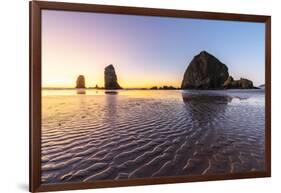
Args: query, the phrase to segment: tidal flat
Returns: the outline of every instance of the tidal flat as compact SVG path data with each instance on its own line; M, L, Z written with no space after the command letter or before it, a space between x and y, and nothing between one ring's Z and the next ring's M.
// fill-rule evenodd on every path
M224 174L257 171L264 171L265 117L265 95L263 89L223 90L206 91L190 90L121 90L116 93L105 94L104 90L87 89L82 92L74 89L66 90L49 90L42 90L42 113L41 178L43 183L59 183L127 179L150 177Z

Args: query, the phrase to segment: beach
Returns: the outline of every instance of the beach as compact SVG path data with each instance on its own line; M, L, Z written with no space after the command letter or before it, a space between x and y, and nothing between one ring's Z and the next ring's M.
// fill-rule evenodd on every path
M121 90L117 93L105 94L103 90L86 89L84 93L74 89L64 90L49 90L42 90L42 114L41 177L42 183L60 183L88 181L128 179L152 177L175 176L210 175L258 171L264 171L265 117L265 95L263 89L239 90L192 91L186 90Z

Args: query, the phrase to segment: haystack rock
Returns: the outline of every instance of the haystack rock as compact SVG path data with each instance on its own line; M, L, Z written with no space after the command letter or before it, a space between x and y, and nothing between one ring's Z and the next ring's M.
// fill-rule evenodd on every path
M85 77L83 75L79 75L76 81L76 88L85 88Z
M201 54L196 55L190 63L188 67L185 72L182 82L181 87L183 89L222 89L223 87L224 82L226 81L229 76L228 69L228 67L217 59L217 58L205 51L203 51L199 53Z
M231 89L250 89L255 88L252 81L244 78L240 78L240 80L234 80L232 76L229 76L228 78L223 85L224 88Z
M120 85L118 84L117 80L117 76L115 72L115 70L112 64L111 64L107 66L104 71L104 77L105 89L122 89Z

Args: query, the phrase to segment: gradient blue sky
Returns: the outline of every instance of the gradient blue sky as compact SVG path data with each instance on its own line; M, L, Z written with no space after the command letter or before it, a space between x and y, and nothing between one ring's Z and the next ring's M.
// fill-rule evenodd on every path
M78 12L43 10L42 15L42 87L74 87L76 78L80 74L85 75L87 87L97 85L103 86L103 77L104 67L110 64L114 64L118 77L119 83L124 87L146 87L167 85L180 86L185 71L192 58L203 50L208 51L228 66L230 75L237 79L241 77L251 79L257 86L264 83L265 49L265 25L261 23L238 22L209 20L190 19L159 17L109 14Z

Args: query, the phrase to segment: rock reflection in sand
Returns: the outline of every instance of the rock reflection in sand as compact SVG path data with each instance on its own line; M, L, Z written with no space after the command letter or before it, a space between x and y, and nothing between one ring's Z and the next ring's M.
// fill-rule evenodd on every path
M84 89L77 89L76 92L78 94L86 94L86 90Z
M205 94L174 90L175 91L122 91L116 95L104 94L88 91L85 96L68 94L44 95L42 99L42 183L48 183L74 182L164 176L200 175L234 173L264 170L264 91L258 91L215 91Z

